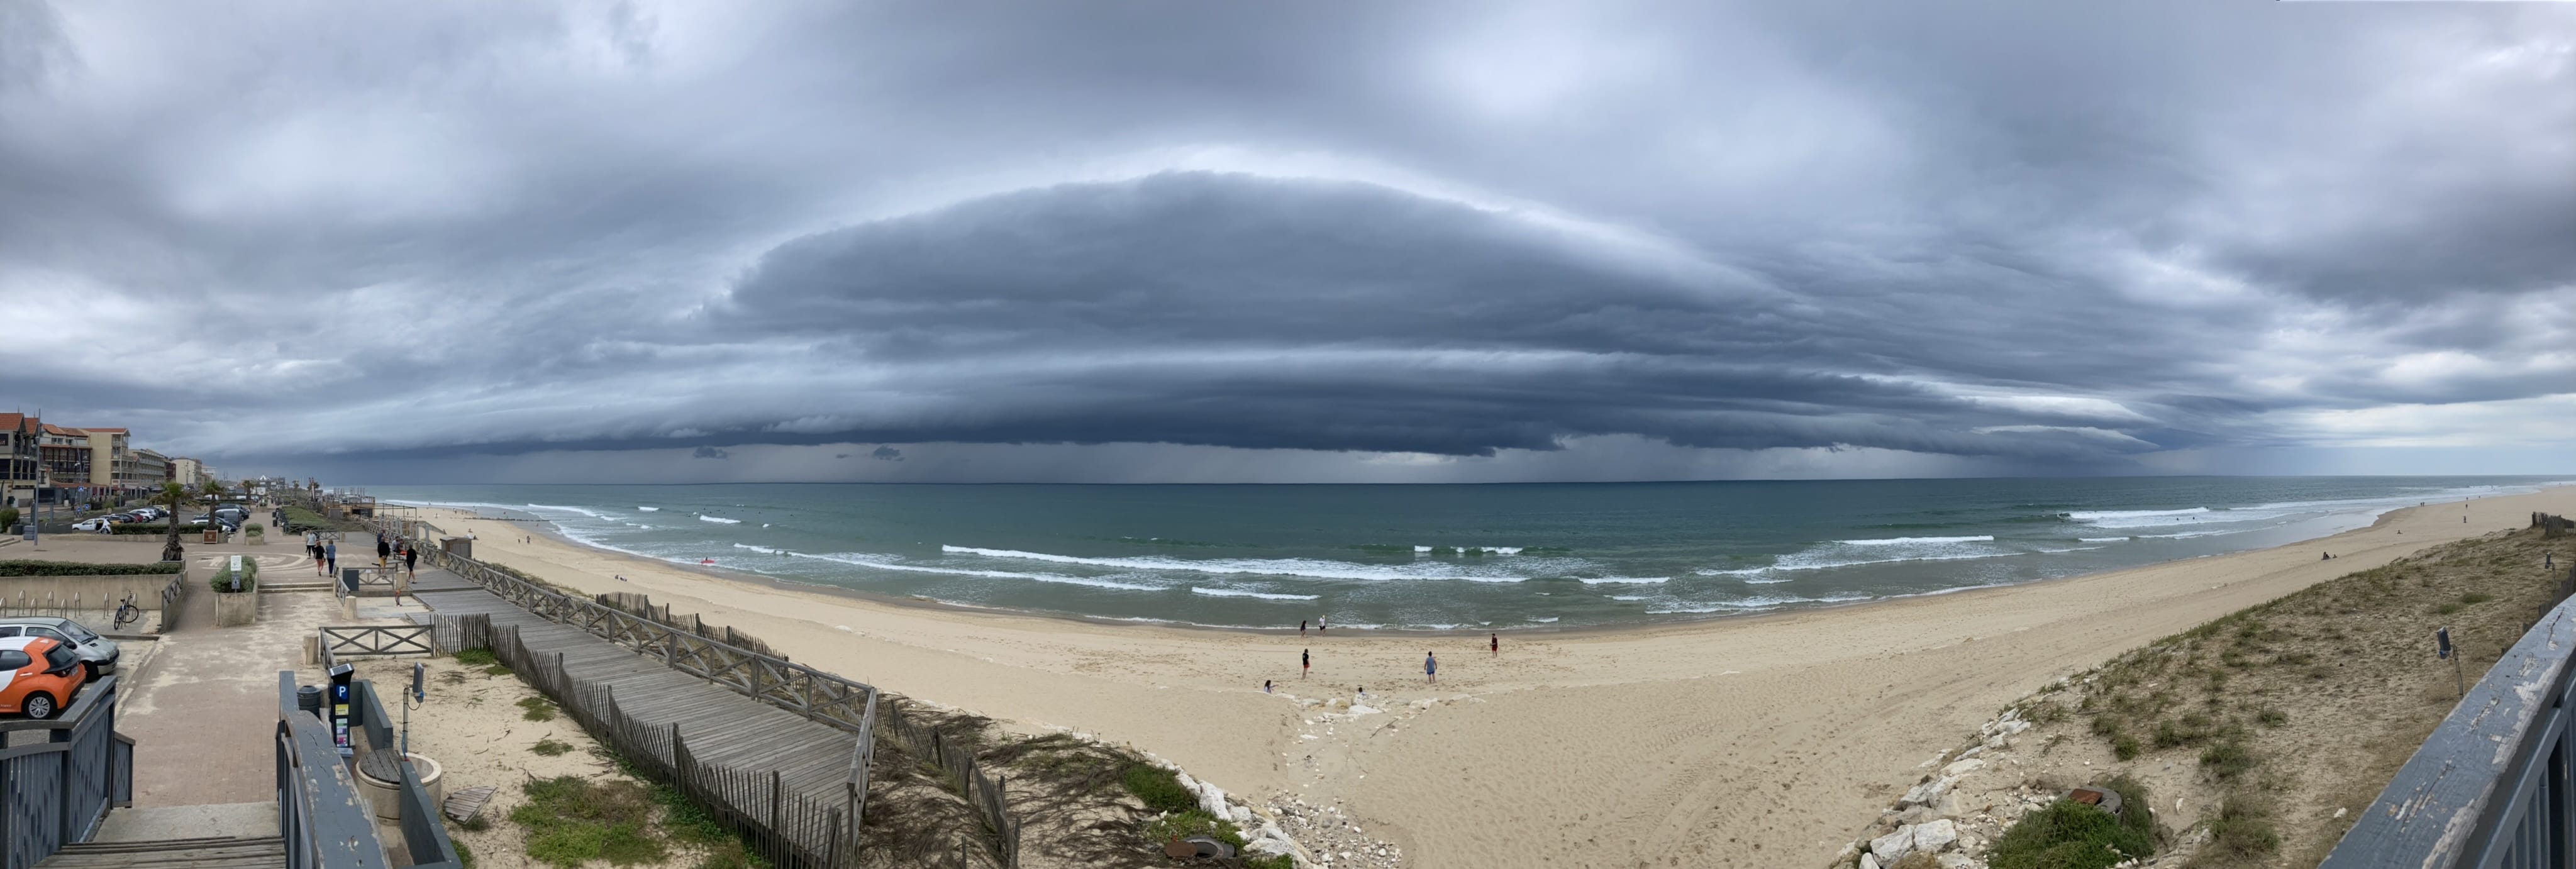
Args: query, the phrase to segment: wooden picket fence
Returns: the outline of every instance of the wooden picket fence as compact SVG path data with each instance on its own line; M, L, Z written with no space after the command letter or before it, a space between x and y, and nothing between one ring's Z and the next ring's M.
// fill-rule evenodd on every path
M1018 869L1022 820L1009 810L1005 777L993 775L982 768L971 749L951 743L936 728L922 724L908 714L903 701L882 697L878 704L885 710L880 720L888 734L901 741L914 756L937 765L976 810L988 832L987 840L995 863L1005 869Z
M629 592L616 592L597 595L592 599L601 605L732 646L784 661L789 658L758 638L729 626L713 626L706 624L698 614L673 614L667 604L655 605L647 595Z

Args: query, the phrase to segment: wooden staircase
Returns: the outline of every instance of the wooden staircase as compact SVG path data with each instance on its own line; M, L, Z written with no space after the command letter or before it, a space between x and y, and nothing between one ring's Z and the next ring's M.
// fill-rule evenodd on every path
M283 839L274 836L262 838L240 837L216 837L170 840L71 844L36 864L35 869L244 869L273 869L287 864Z

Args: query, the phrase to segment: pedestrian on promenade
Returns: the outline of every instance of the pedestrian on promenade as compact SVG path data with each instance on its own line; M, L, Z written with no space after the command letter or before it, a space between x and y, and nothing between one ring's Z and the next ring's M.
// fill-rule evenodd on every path
M1305 678L1311 674L1311 649L1301 650L1301 679Z
M336 573L336 540L325 544L326 576Z
M419 555L416 548L407 546L404 550L404 558L407 576L416 576L416 563Z
M390 540L380 533L377 540L377 548L379 568L385 567L393 552L393 548Z
M1437 667L1436 656L1429 652L1426 652L1426 659L1424 668L1428 682L1436 683L1436 675Z
M308 548L314 560L314 564L318 575L327 575L323 547L318 541L309 545Z

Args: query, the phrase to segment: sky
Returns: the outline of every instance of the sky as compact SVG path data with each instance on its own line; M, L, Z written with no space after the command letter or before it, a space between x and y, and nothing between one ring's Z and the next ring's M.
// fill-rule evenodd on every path
M2576 473L2576 4L2171 2L1463 3L59 3L0 1L0 405L60 424L132 427L139 445L204 458L228 475L274 472L347 483L836 481L1389 482L2131 474Z

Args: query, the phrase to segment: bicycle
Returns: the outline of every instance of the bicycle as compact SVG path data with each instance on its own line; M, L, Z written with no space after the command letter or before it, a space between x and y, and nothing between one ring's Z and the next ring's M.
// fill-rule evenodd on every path
M130 592L117 609L113 617L114 625L120 629L139 620L141 611L136 602L136 595Z

